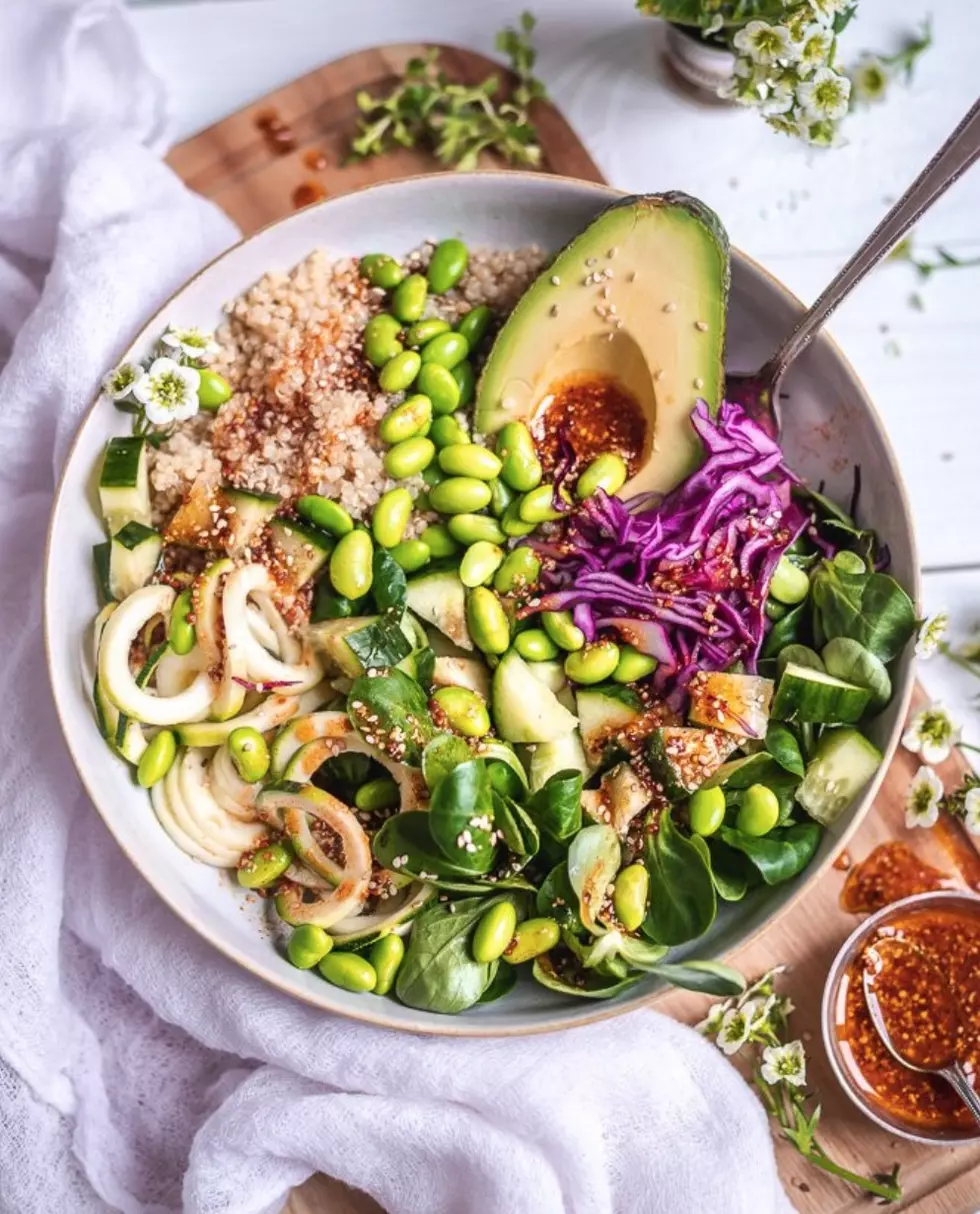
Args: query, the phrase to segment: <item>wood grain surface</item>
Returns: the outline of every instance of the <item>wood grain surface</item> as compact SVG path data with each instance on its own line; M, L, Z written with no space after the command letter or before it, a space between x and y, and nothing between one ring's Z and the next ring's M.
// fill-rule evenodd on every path
M439 163L426 150L408 149L358 163L344 164L349 140L356 126L356 93L363 88L378 94L389 89L409 57L422 53L422 46L403 44L362 51L313 71L175 147L168 160L189 185L221 206L247 234L291 212L298 196L337 196L370 183L439 170ZM819 1009L824 980L833 956L859 919L839 909L839 894L847 873L832 869L802 901L752 943L727 959L751 977L781 962L793 967L784 982L797 1007L792 1026L808 1044L810 1078L824 1105L820 1139L833 1158L859 1171L885 1171L897 1160L901 1164L905 1198L893 1209L918 1214L978 1214L980 1210L980 1147L941 1148L915 1146L880 1130L854 1107L833 1079L820 1039ZM872 809L847 848L849 861L856 864L880 842L899 838L962 886L970 883L956 862L970 842L955 823L949 832L905 830L903 796L918 763L912 755L899 752ZM781 1174L800 1214L853 1214L870 1208L869 1199L805 1163L785 1142L776 1147ZM551 104L538 102L534 108L547 171L601 182L602 175L561 114ZM381 1208L372 1199L324 1176L315 1176L294 1192L283 1214L376 1214ZM442 62L450 77L473 84L501 67L478 53L443 47ZM658 1011L692 1023L702 1016L705 998L673 991L652 1001ZM949 788L956 784L966 765L954 758L942 769Z

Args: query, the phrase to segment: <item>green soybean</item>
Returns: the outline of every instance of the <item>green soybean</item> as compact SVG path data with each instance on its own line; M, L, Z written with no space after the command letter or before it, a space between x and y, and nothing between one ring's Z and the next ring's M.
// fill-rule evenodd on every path
M499 959L513 938L517 923L516 909L510 901L503 901L490 908L480 919L474 931L471 948L474 960L482 964L488 964Z
M446 448L458 445L465 445L470 443L469 435L454 415L442 415L435 419L432 426L431 437L437 448Z
M609 678L618 665L620 654L618 644L605 640L588 644L576 651L569 653L564 662L565 673L570 680L579 684L588 685L600 683Z
M338 503L318 495L306 495L298 499L296 506L298 513L316 526L337 537L342 537L353 530L354 524L349 512Z
M489 583L503 562L505 555L502 548L491 542L480 540L470 546L464 555L459 568L460 579L466 587L471 588Z
M429 495L432 508L440 513L450 515L476 512L486 507L489 503L491 496L489 485L483 480L462 476L452 476L430 489Z
M180 656L190 653L196 643L196 630L188 618L193 609L190 589L180 592L174 602L168 624L168 641L172 650Z
M469 513L463 513L450 518L447 525L448 532L452 539L467 547L478 542L483 541L501 546L506 539L497 521L489 516Z
M384 457L383 464L389 475L395 479L405 479L418 474L434 459L436 448L429 438L418 436L403 441L390 448Z
M286 870L293 861L292 853L281 843L273 843L255 851L239 869L237 875L239 884L245 888L252 889L269 888Z
M384 548L392 548L402 540L412 513L413 499L408 490L402 487L398 487L387 492L377 502L372 513L371 529L375 541Z
M439 243L433 253L427 269L427 280L435 294L444 294L457 285L467 268L469 255L467 247L461 240L450 238Z
M614 880L613 905L616 916L627 931L632 932L637 930L645 919L647 901L649 890L649 874L643 863L634 863L623 869Z
M420 537L421 542L425 544L434 559L450 557L459 551L459 545L445 524L431 524L425 528ZM467 516L455 516L461 518Z
M374 286L387 290L393 289L405 278L406 270L394 258L386 254L370 254L361 259L360 267L362 275Z
M208 368L204 368L199 371L200 378L197 391L199 406L206 411L216 411L231 398L232 392L231 384L219 373Z
M418 321L422 316L425 306L429 286L421 274L411 274L400 282L393 292L390 301L390 307L393 314L402 322L409 323Z
M161 729L148 743L139 761L137 768L137 780L140 787L147 789L159 782L167 773L172 765L176 756L177 746L174 732L168 729Z
M490 510L493 515L498 518L502 517L507 508L518 496L512 491L499 476L490 481L491 493Z
M469 344L463 335L455 332L448 332L435 337L422 348L421 356L423 364L438 364L451 372L453 368L466 359L469 354Z
M472 400L475 393L476 379L474 368L469 359L465 359L452 368L451 373L459 389L459 407L467 406Z
M393 932L382 937L373 944L368 955L376 973L375 994L380 996L387 995L391 990L405 954L405 945L401 936Z
M365 357L375 368L381 368L402 351L404 347L399 339L401 332L400 322L389 314L384 313L374 316L365 327L362 340Z
M431 551L422 539L403 540L403 541L391 547L390 554L399 566L407 573L413 573L419 571L427 565L432 557Z
M783 618L789 611L788 607L773 597L767 597L764 606L765 616L772 621L777 621Z
M641 652L631 645L620 645L620 657L619 662L611 677L617 683L626 684L635 682L645 678L655 671L658 664L657 660L651 656Z
M331 952L321 960L318 967L320 975L331 984L353 992L369 992L374 990L377 984L377 975L375 969L368 960L355 953L347 952Z
M331 583L338 594L349 599L356 599L368 593L373 582L373 545L371 537L365 530L354 530L340 539L330 558L329 565L329 575Z
M458 322L456 327L458 332L462 333L467 339L472 350L486 336L492 321L492 310L486 305L478 305L465 314Z
M305 970L314 968L333 949L333 939L322 927L312 924L301 924L294 929L287 943L287 957L296 968Z
M503 426L497 435L495 450L502 462L501 478L515 491L525 493L537 487L542 478L542 468L537 456L534 442L528 427L520 422L510 422Z
M769 589L772 596L780 602L789 605L798 604L806 598L809 590L809 579L807 573L783 555L778 562L772 576Z
M562 512L555 509L553 503L555 490L551 484L542 484L528 492L520 499L519 510L520 517L524 522L537 524L542 522L558 520L563 517Z
M439 452L438 460L443 471L453 476L469 477L485 481L491 481L499 475L501 464L497 456L486 448L474 443L467 442L446 447Z
M449 728L463 736L477 738L485 736L490 731L490 718L486 703L480 695L470 689L456 686L438 688L433 694L432 698Z
M558 656L559 652L558 648L548 635L541 629L525 629L516 635L513 643L515 649L521 657L528 661L536 662L552 660Z
M427 362L422 365L419 371L416 386L419 392L423 393L431 400L433 412L438 415L454 413L461 404L460 386L451 370L435 362Z
M774 792L764 785L756 783L749 787L744 794L736 819L736 827L745 834L755 837L764 836L778 824L780 810L778 798Z
M541 560L531 547L521 546L511 550L495 576L494 587L499 593L506 594L523 591L537 582L541 569Z
M419 320L411 326L406 334L406 344L411 347L416 348L423 346L433 338L442 333L450 331L450 326L448 322L439 318L431 317Z
M466 608L467 623L472 640L482 652L492 655L502 655L510 645L510 625L502 604L494 592L483 586L472 589L468 594Z
M314 604L312 618L313 622L318 622L322 620L348 618L356 614L355 603L348 599L337 595L329 588L325 579L316 583Z
M417 394L408 398L389 412L379 424L379 437L385 442L393 445L418 435L432 419L432 406L429 398L421 394Z
M227 740L229 754L240 777L248 783L256 783L262 780L268 772L270 764L270 753L264 737L259 731L251 727L243 726L232 731Z
M625 460L618 453L604 453L591 462L578 479L575 492L579 499L587 498L601 489L609 495L615 494L626 482L628 475L628 468Z
M547 952L557 944L560 937L560 930L556 920L548 918L525 919L516 929L502 956L503 960L513 965L521 964Z
M536 528L537 524L524 522L520 517L520 499L517 498L507 506L500 520L502 528L506 536L513 538L520 538L531 534Z
M446 479L445 475L439 467L437 461L433 460L422 472L421 476L427 487L430 488L440 483Z
M395 393L407 390L415 379L421 366L421 357L417 352L406 350L397 354L386 363L379 374L379 384L382 390L387 393Z
M844 573L857 576L867 572L867 566L864 560L855 553L848 550L841 550L833 558L834 564Z
M366 278L374 270L376 266L383 262L393 260L389 254L381 253L372 253L362 256L359 262L359 271L362 276Z
M690 798L688 808L690 827L693 832L702 836L709 836L715 833L723 823L726 809L725 794L719 786L708 789L698 789Z
M354 801L357 809L367 812L371 812L394 808L400 804L400 795L397 783L391 777L386 776L373 779L360 786L355 793Z
M566 611L546 612L542 613L541 618L544 629L559 648L569 651L578 651L585 645L586 638L584 632L575 625L570 613Z

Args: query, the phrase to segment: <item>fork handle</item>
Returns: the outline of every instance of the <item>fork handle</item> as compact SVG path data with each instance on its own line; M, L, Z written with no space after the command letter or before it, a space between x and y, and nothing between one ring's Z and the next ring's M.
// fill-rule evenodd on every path
M842 300L913 226L927 209L980 157L980 101L977 101L930 162L801 319L788 337L759 373L764 382L775 383L790 364L805 347Z

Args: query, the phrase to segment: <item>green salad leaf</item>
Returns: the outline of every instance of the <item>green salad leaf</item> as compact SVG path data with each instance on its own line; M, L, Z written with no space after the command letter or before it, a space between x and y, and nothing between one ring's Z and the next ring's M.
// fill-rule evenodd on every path
M522 806L513 798L493 791L494 821L497 830L502 833L504 842L510 852L525 864L537 854L540 844L540 836L536 825Z
M541 985L560 994L596 1000L613 998L634 986L642 975L618 978L601 974L595 969L590 970L583 968L570 951L558 948L535 959L532 970L533 976Z
M884 663L898 656L916 630L916 612L912 600L895 579L886 574L870 572L852 573L843 569L836 562L823 560L811 576L811 593L816 623L825 640L844 637L857 641Z
M805 766L798 742L791 729L783 723L770 721L767 730L765 742L766 752L786 771L802 778L805 773Z
M366 742L376 746L391 757L412 767L420 767L424 748L433 735L434 729L428 710L426 694L417 682L401 671L393 669L382 675L364 675L355 680L347 699L348 713L352 723Z
M445 857L457 868L472 874L484 874L491 870L495 857L494 828L494 807L488 771L484 760L471 758L455 766L436 786L432 792L428 817L432 838Z
M655 828L646 832L644 861L650 875L650 906L641 930L647 938L661 944L680 945L703 934L714 920L717 909L716 894L710 866L697 846L674 827L669 811L659 814L659 821L647 822Z
M674 986L702 993L725 997L740 995L746 988L746 980L741 973L722 963L709 961L690 960L676 963L662 963L650 968L649 972L655 974Z
M580 830L582 823L581 799L584 779L579 771L565 770L554 773L543 786L528 799L527 812L541 831L553 840L560 843L570 839Z
M430 792L460 764L473 759L473 753L464 739L452 733L442 732L437 734L427 743L422 756L422 766L423 776Z
M805 869L815 854L823 830L817 822L804 822L776 828L763 837L750 836L732 827L722 825L717 833L717 839L722 843L742 853L754 867L767 885L775 885L787 881Z
M405 609L407 598L407 579L404 571L385 548L375 547L373 559L373 577L371 590L378 612L385 613L390 611L397 614L399 618Z
M387 611L364 627L348 634L345 639L348 646L358 658L366 670L391 668L411 653L411 644L400 626L400 612Z
M536 913L541 916L554 918L561 927L577 932L583 932L584 928L578 913L578 897L570 882L566 860L562 859L558 864L554 866L538 887L535 900Z
M712 880L717 894L720 899L727 902L738 902L744 897L750 885L751 867L745 857L733 849L723 848L718 851L711 848L707 839L700 835L692 834L690 838L709 866Z

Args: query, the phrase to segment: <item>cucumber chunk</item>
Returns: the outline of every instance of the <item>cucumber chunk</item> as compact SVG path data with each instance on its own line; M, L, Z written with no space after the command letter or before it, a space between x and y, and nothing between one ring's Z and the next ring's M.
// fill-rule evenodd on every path
M773 705L773 715L777 720L798 721L819 724L849 724L858 722L868 707L871 697L870 690L844 681L822 671L789 663L782 674Z
M685 727L663 727L653 731L647 740L646 757L651 773L669 799L676 800L686 798L717 772L739 744L735 735L720 730Z
M131 520L148 526L152 520L149 485L147 444L143 438L131 437L118 437L110 440L106 447L99 482L100 506L110 534L114 534Z
M542 788L553 775L561 771L572 770L580 772L584 779L588 779L591 770L586 757L580 733L574 730L552 741L535 746L530 756L529 771L530 788L532 793Z
M576 707L579 718L582 739L588 761L594 767L602 763L607 751L615 750L615 737L640 715L642 706L638 696L627 688L580 688L576 693Z
M108 573L108 590L113 599L121 601L150 580L158 568L163 546L163 539L160 533L138 522L132 521L123 526L111 539Z
M271 494L257 493L224 486L221 492L224 509L223 513L228 523L226 549L231 556L241 555L255 540L266 524L271 521L280 503L279 497Z
M811 817L825 826L830 826L873 777L882 760L882 754L872 743L856 730L851 728L839 728L828 732L820 739L813 758L808 765L804 779L796 793L796 798Z
M469 651L474 648L466 621L466 594L462 582L455 572L442 571L411 579L407 587L407 606L417 616L440 631L461 649Z
M298 589L316 575L325 564L334 548L335 542L331 536L307 523L291 519L274 519L270 524L270 532L281 564L288 572L288 578L294 589Z
M493 675L492 688L492 708L495 727L504 740L514 743L539 743L550 742L573 731L578 723L575 715L565 708L545 685L537 680L521 657L513 650L509 650L501 659Z

